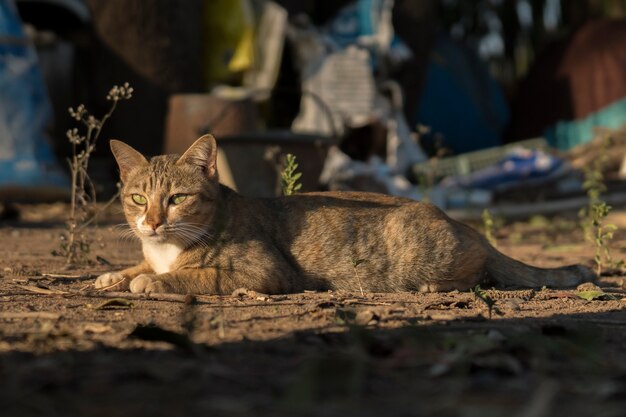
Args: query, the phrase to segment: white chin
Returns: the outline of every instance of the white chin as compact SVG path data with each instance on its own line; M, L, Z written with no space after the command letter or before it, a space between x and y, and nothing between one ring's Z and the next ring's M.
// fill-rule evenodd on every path
M150 231L152 232L141 232L141 236L140 234L141 239L144 239L152 241L160 241L165 240L166 236Z

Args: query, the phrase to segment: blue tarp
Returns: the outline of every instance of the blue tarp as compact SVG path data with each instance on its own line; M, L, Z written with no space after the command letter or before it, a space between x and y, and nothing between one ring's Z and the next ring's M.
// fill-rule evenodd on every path
M0 66L0 187L12 186L23 187L69 187L69 183L65 175L60 171L44 132L51 119L52 112L41 72L39 68L36 52L25 36L16 8L12 0L0 0Z
M507 103L497 83L490 75L485 65L472 51L447 37L441 35L434 47L429 64L423 91L414 122L429 127L432 135L442 135L444 144L456 153L462 153L501 145L503 132L509 121L509 111Z
M564 120L560 121L546 129L544 135L548 142L551 146L561 150L568 150L578 145L586 143L592 140L595 136L594 130L597 126L612 129L618 129L626 125L626 97L613 103L597 111L592 113L581 119L568 121Z

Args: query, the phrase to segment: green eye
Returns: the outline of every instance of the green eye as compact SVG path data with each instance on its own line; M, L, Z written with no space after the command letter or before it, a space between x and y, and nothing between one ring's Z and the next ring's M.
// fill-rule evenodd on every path
M132 194L131 199L132 197L133 202L139 205L144 205L147 203L147 199L143 196L139 194Z
M170 202L175 205L176 205L180 204L186 200L187 196L186 194L175 194L170 198Z

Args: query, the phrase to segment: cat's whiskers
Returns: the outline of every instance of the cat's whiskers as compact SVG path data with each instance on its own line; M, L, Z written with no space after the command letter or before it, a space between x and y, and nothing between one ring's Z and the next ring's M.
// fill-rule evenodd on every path
M169 225L166 231L182 241L185 246L197 245L208 249L215 240L216 239L207 232L206 226L200 223L195 223L182 222Z
M127 223L121 223L112 226L112 229L117 233L120 240L123 241L134 241L138 239L135 228Z

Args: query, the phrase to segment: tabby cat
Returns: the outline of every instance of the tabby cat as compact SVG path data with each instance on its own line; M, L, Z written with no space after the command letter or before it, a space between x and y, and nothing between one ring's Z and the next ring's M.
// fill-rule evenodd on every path
M498 252L475 230L450 218L432 205L401 198L370 193L350 192L309 193L269 199L247 198L219 183L216 165L217 146L213 136L205 135L197 140L182 156L172 155L157 156L148 160L140 153L121 141L112 140L110 145L118 164L123 185L121 198L128 224L141 241L145 260L136 266L99 276L94 284L98 288L129 289L133 292L228 294L241 287L265 293L284 293L326 289L371 292L464 290L479 284L530 287L544 286L567 287L596 277L590 269L580 265L549 269L536 268L514 260Z

